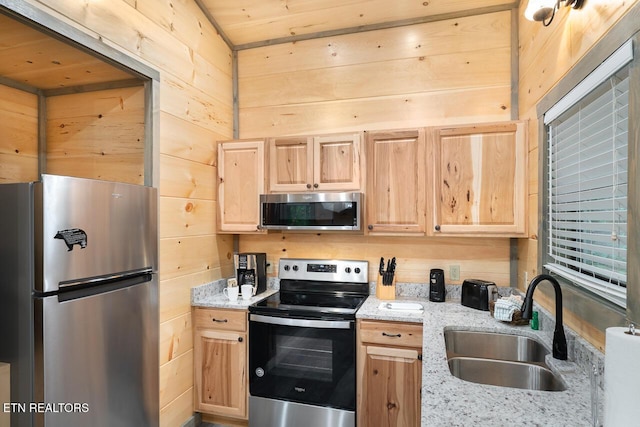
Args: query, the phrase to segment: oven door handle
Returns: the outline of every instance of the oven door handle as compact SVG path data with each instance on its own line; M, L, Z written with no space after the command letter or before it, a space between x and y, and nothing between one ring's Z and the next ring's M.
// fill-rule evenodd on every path
M344 321L338 320L319 320L303 319L280 317L276 317L254 314L250 314L250 321L286 326L307 327L315 328L334 329L349 329L352 327L353 321L345 320Z

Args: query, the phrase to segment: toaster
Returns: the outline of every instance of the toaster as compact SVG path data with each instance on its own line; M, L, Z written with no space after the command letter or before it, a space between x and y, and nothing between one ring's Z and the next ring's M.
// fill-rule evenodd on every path
M489 311L489 302L497 300L498 296L497 287L494 282L490 282L478 279L468 279L463 281L461 295L461 304L468 307L480 310Z

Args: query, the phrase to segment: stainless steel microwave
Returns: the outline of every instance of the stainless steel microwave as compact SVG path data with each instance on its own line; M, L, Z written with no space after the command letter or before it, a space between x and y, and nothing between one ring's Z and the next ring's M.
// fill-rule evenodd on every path
M342 192L340 193L302 193L270 194L260 195L260 225L262 229L285 230L357 231L361 229L362 193L352 192Z

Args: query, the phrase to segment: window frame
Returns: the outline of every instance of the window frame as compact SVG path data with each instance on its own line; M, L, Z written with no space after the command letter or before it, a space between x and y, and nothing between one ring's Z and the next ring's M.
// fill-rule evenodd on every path
M566 173L570 171L582 171L582 166L570 164L582 155L572 151L557 158L558 153L566 151L566 144L571 144L575 134L566 132L578 125L578 129L594 123L579 117L583 114L591 115L594 108L610 107L612 89L611 82L622 75L627 76L616 83L615 91L630 84L629 71L633 60L632 39L625 43L544 114L547 165L545 180L547 181L543 215L547 230L546 241L546 249L542 255L543 264L546 269L570 282L622 307L626 307L626 257L625 262L624 278L621 271L611 271L611 275L605 275L606 264L598 267L589 260L595 262L601 252L616 253L615 245L610 247L606 243L594 241L593 252L586 250L582 259L581 243L564 247L562 241L571 233L562 226L555 227L553 208L556 204L554 197L566 197L573 193L556 193L550 189L556 173ZM601 117L606 127L610 125L613 115L626 110L627 115L624 120L627 124L625 131L627 137L624 144L628 144L631 137L628 124L628 102L623 107ZM584 223L585 229L576 232L580 242L582 238L590 239L588 231L594 231L593 236L599 236L602 231L597 231L600 227L596 224ZM623 196L613 196L609 202L625 200L624 224L617 231L624 231L622 240L626 241L626 229L628 213L626 206L627 190ZM574 200L586 201L590 200L588 191ZM599 210L603 207L599 198L591 200ZM625 168L621 170L622 176L626 175L629 160L625 157ZM592 152L593 147L580 152L588 157ZM588 218L589 211L581 210L575 214L580 218L583 212ZM558 171L551 166L559 161L561 167ZM611 146L607 154L616 152L615 147ZM570 184L562 181L555 184L562 186ZM558 234L555 239L551 230L556 230ZM597 138L595 142L608 141L604 139ZM623 285L615 284L618 280L623 280ZM625 156L628 156L628 147L625 146ZM556 144L560 144L558 149L551 148ZM579 257L572 261L571 254ZM611 266L617 263L610 258ZM625 93L628 101L629 95L628 89ZM626 255L626 243L622 251ZM560 203L557 208L565 209ZM612 170L611 179L616 175ZM615 154L611 160L615 162Z
M539 159L538 180L539 184L538 201L538 272L551 273L543 266L551 259L547 253L549 230L547 211L548 207L548 126L544 124L544 114L554 105L627 41L632 39L633 47L633 59L630 63L629 126L628 158L629 166L629 178L627 214L628 234L627 259L632 261L640 259L640 195L640 185L636 183L640 176L638 168L631 165L637 165L640 140L640 25L632 11L567 73L556 85L537 105L539 145L538 154ZM564 278L555 275L565 289L569 291L578 311L590 310L590 307L605 307L624 316L628 319L640 322L640 267L636 261L627 263L627 294L626 307L618 305L582 287L577 286ZM612 317L605 315L601 318L589 320L598 325L610 325Z

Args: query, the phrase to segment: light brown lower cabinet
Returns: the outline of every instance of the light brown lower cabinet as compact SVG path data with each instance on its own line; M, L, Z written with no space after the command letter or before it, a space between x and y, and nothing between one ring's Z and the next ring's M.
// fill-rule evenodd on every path
M195 308L193 313L194 317L194 361L195 411L217 416L246 420L248 415L247 342L247 313L243 310L231 310L200 308Z
M420 425L421 413L422 351L422 324L412 323L359 320L357 334L358 338L357 379L358 394L357 413L359 427L416 427Z

